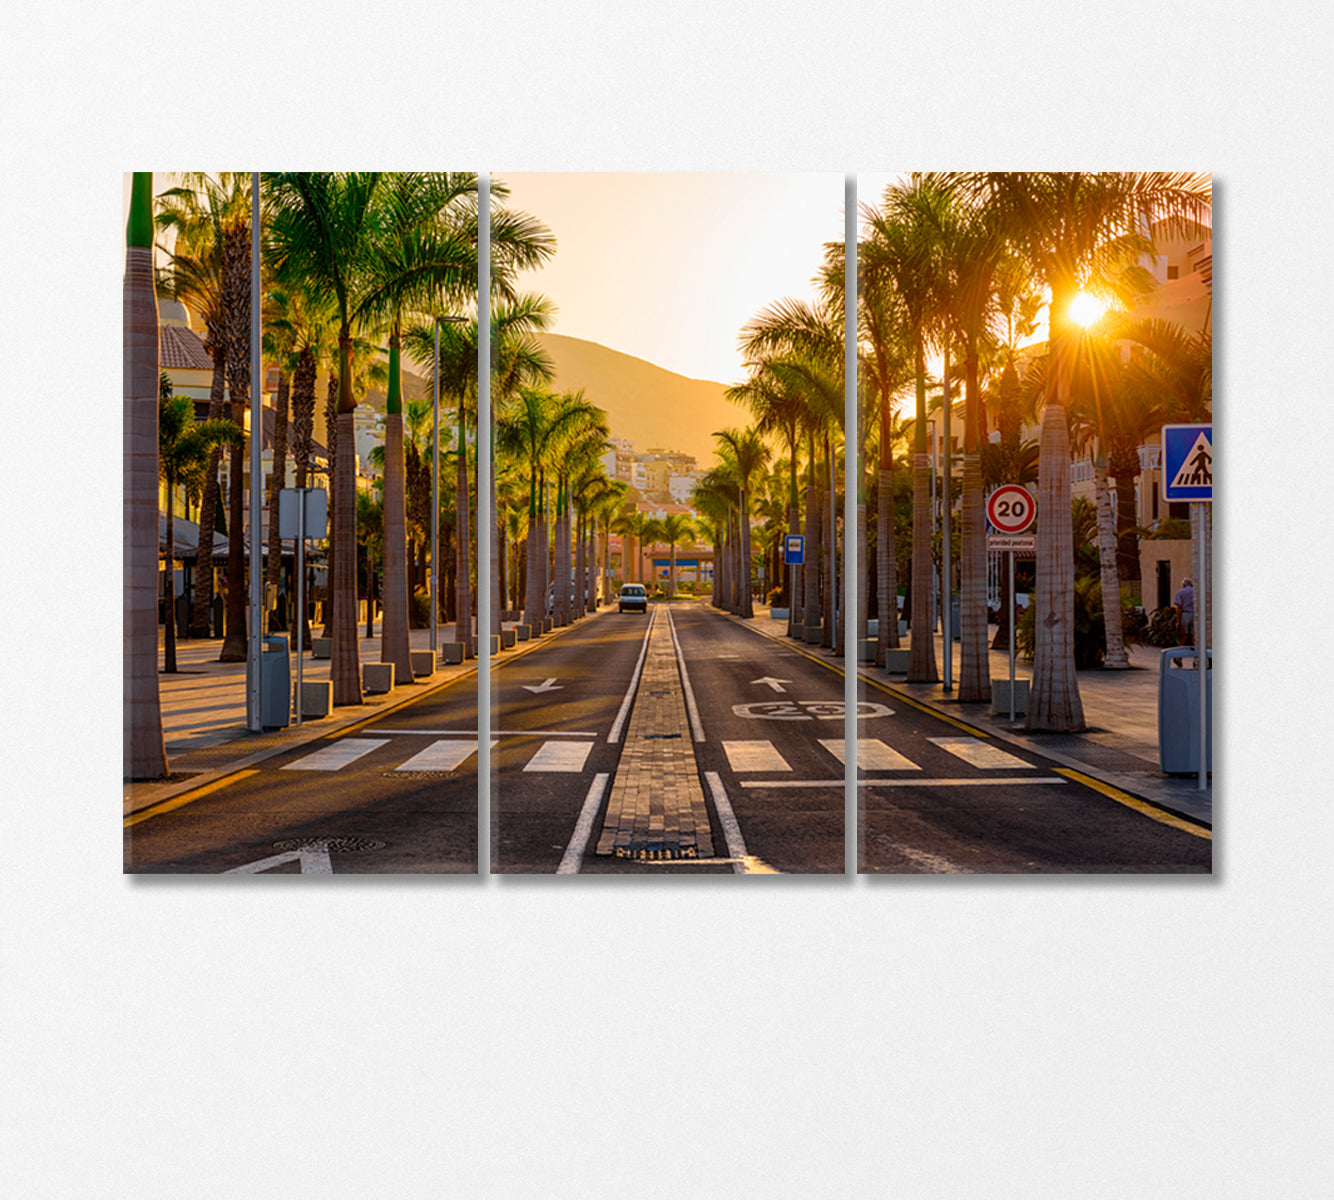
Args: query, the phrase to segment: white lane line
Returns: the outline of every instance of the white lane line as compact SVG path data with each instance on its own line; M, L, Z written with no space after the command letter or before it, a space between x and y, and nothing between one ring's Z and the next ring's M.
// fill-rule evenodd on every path
M388 743L388 739L354 738L349 737L284 766L282 770L304 770L337 771L366 754Z
M918 788L927 787L1007 786L1011 787L1067 783L1066 779L1049 777L1033 778L1019 778L1011 777L953 779L891 778L859 779L854 782L857 787L887 788L894 787ZM739 783L742 788L843 788L846 782L840 778L823 780L744 780Z
M645 659L652 629L658 613L658 607L654 606L646 628L640 655L628 688L608 737L608 744L616 744L619 740L635 694Z
M669 604L668 609L668 619L679 668L687 708L695 742L702 742L706 740L684 658L676 632Z
M736 817L719 776L717 772L709 771L704 774L711 792L728 848L728 857L733 860L733 873L748 873L747 864L750 857Z
M792 771L791 767L769 740L756 740L754 741L723 741L722 746L727 756L731 768L734 773L759 771Z
M859 770L921 770L919 766L878 739L857 739L857 766ZM842 763L846 763L846 747L843 739L819 739L820 743Z
M292 861L300 862L300 874L333 874L328 848L313 846L278 854L228 870L222 873L253 874L264 873L276 867Z
M479 744L478 740L440 740L415 755L397 767L395 771L453 771L478 751ZM498 742L492 740L490 748L494 749Z
M575 874L579 872L610 775L604 772L595 775L587 794L570 841L565 850L557 870L557 874Z
M492 738L503 737L539 736L546 737L587 737L594 738L599 735L594 731L511 730L493 730L489 731ZM408 735L444 737L456 736L478 738L478 730L384 729L377 728L373 732L392 735Z
M880 838L875 838L877 848L881 850L887 849L896 852L916 865L922 867L927 873L942 874L971 874L975 872L944 857L920 850L914 847Z
M928 740L942 749L977 767L985 769L1038 769L1036 765L1022 760L990 744L973 737L933 737Z
M526 772L563 772L576 773L582 771L586 760L592 748L592 742L573 743L545 742L522 769Z

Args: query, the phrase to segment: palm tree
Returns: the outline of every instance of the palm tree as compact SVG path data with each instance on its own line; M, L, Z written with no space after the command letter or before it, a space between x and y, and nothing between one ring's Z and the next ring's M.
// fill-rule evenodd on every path
M644 524L644 536L647 541L654 544L660 543L669 545L670 551L669 588L668 597L670 600L675 594L676 549L678 544L687 542L696 536L696 530L689 518L677 513L671 513L660 519L651 519Z
M249 210L249 174L224 172L217 175L187 173L181 186L168 189L159 195L155 226L161 232L175 234L165 281L167 293L194 311L206 323L205 347L213 361L208 420L223 419L226 384L226 333L228 320L223 301L223 249L226 229ZM209 636L213 575L212 553L219 494L218 471L221 452L220 445L211 452L200 510L200 543L191 620L191 636L201 638Z
M334 626L330 668L334 705L360 704L362 700L356 619L354 411L351 355L354 319L367 256L384 211L377 201L383 178L378 172L286 172L266 177L274 208L273 227L275 269L280 278L295 276L334 295L339 323L337 430L331 434L331 452L336 451L333 487L333 574Z
M622 538L622 582L635 582L639 573L637 568L640 554L631 555L630 546L635 544L637 551L642 549L643 528L646 521L645 515L636 508L631 508L622 512L612 520L611 529ZM636 569L631 571L632 563Z
M926 436L926 350L936 336L941 292L940 245L933 216L946 201L946 192L935 182L917 176L886 189L881 210L863 208L869 234L859 251L865 289L890 287L897 293L902 309L903 330L912 354L916 395L913 471L912 634L907 678L909 682L936 682L939 678L934 646L933 573L929 496L931 465Z
M380 661L394 663L396 680L412 681L409 627L405 460L400 358L405 314L412 312L432 312L475 293L476 265L475 237L450 211L471 201L474 213L478 186L476 174L438 172L389 174L377 200L384 210L378 235L369 245L367 290L357 308L363 318L387 328L389 375L386 403L384 497L384 609Z
M123 731L123 770L125 778L162 778L168 775L158 685L157 654L158 494L157 412L159 393L159 330L153 274L152 173L134 173L126 239L123 323L124 394L123 399L123 481L125 516L123 535L124 588L123 595L124 652L123 661L124 724Z
M1174 224L1207 219L1210 209L1208 177L1195 173L1148 172L1058 173L1007 172L978 175L967 182L971 191L997 212L998 218L1051 294L1048 312L1050 361L1040 447L1035 663L1025 728L1061 732L1083 729L1084 719L1074 667L1074 575L1070 520L1070 443L1067 413L1078 332L1069 307L1087 280L1110 262L1123 262L1129 254L1152 253L1152 246L1141 232L1161 217Z
M166 576L167 614L165 626L165 672L176 673L176 625L172 608L174 560L174 526L173 497L178 484L194 485L198 481L202 481L211 450L216 445L244 442L244 436L231 421L222 419L197 423L194 417L194 403L188 396L173 396L169 380L163 375L160 382L160 399L158 417L158 460L160 475L166 486Z
M740 615L748 619L754 617L753 598L750 582L751 557L750 496L770 457L770 450L757 431L750 429L743 431L732 428L714 432L713 436L729 448L735 467L739 488L740 552L742 592L740 599L741 607Z

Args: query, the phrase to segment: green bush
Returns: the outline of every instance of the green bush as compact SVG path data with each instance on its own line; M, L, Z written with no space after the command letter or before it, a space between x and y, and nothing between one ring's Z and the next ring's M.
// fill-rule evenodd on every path
M1100 579L1095 576L1077 576L1075 581L1074 604L1074 649L1076 669L1089 669L1101 666L1107 654ZM1153 621L1145 623L1142 613L1138 613L1132 605L1124 602L1122 612L1123 639L1128 646L1141 643L1176 645L1176 641L1161 643L1154 640ZM1035 655L1035 634L1036 606L1031 603L1020 615L1016 632L1016 646L1023 659L1031 662Z
M770 590L767 596L766 604L770 607L774 607L780 604L783 598L784 589L781 585Z

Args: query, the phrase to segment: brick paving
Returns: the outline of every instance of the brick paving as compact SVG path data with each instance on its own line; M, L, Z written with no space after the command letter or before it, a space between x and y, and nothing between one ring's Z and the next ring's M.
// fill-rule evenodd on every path
M711 858L715 852L701 786L670 627L661 611L651 628L648 647L596 854L642 859L678 859Z

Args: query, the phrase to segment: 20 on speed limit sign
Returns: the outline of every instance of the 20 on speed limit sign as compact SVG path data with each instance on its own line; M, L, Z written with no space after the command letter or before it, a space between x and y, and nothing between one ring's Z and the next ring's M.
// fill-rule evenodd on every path
M986 509L988 522L1000 533L1012 535L1022 533L1033 524L1036 514L1036 501L1027 489L1019 485L1007 484L996 489L988 499Z

